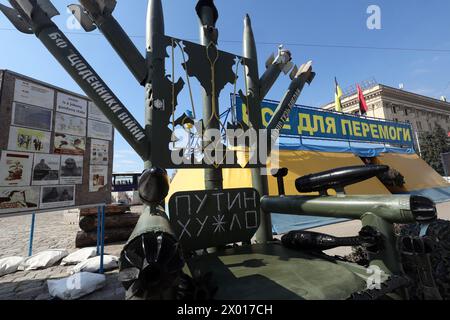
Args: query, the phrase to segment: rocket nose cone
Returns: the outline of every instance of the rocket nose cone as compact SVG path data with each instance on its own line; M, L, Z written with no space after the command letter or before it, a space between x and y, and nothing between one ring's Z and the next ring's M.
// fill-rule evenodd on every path
M246 16L244 18L244 29L251 29L252 27L251 19L249 15L250 14L246 14Z
M147 12L146 31L147 48L153 48L153 35L158 34L164 35L164 19L162 5L161 0L148 0Z

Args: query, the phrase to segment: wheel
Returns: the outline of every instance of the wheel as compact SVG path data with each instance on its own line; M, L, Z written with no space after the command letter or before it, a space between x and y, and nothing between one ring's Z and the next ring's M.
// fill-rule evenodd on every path
M436 284L439 290L440 294L444 300L450 300L450 221L442 220L437 220L429 225L426 234L433 246L433 249L430 255L433 276ZM399 236L419 236L420 232L420 226L417 224L411 224L409 225L403 225L399 226ZM418 281L414 262L404 257L402 261L403 268L406 274L417 283ZM412 299L422 299L423 294L417 285L413 284L410 289L410 295Z

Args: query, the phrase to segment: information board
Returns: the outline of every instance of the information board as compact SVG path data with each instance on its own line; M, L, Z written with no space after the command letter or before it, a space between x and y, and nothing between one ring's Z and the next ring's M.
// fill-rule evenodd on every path
M0 214L56 210L111 202L111 185L114 131L111 124L87 98L82 96L9 71L4 71L1 83L0 110L0 127L4 129L0 138Z

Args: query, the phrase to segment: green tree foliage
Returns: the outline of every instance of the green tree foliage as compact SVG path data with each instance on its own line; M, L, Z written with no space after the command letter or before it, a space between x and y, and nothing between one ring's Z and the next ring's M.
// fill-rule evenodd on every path
M440 126L436 123L434 130L430 132L424 132L420 134L420 144L422 155L423 160L427 162L430 166L440 174L443 175L445 174L442 162L441 154L444 153L450 152L450 146L448 142L447 132Z

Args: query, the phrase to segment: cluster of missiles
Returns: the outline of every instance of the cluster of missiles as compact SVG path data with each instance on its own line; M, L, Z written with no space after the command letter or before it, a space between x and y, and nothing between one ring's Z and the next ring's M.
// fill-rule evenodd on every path
M161 204L167 194L168 188L167 174L164 170L152 168L151 146L160 137L152 137L151 130L153 118L151 108L146 108L146 124L144 129L65 35L51 19L60 13L49 0L9 0L11 7L0 4L0 10L21 33L34 34L93 102L98 106L113 125L143 160L147 168L140 180L139 192L146 206L143 213L121 256L121 279L133 298L147 298L166 295L182 275L181 271L184 265L183 255ZM86 32L90 32L98 28L108 41L140 84L148 89L147 100L151 100L148 105L157 101L152 91L166 79L165 70L165 47L158 42L164 35L164 20L161 0L149 0L147 22L147 57L142 55L113 16L117 0L79 0L80 4L69 5L69 8ZM249 118L254 128L262 128L259 107L261 102L282 72L289 74L292 81L275 112L267 130L281 129L288 116L291 109L299 97L305 83L311 83L314 77L311 61L298 68L292 64L290 51L280 48L277 56L272 56L267 60L265 73L259 79L256 46L249 16L246 16L244 22L244 49L243 56L246 60L247 79L249 87L245 97L251 104ZM200 0L196 7L202 28L214 25L218 15L213 0Z

